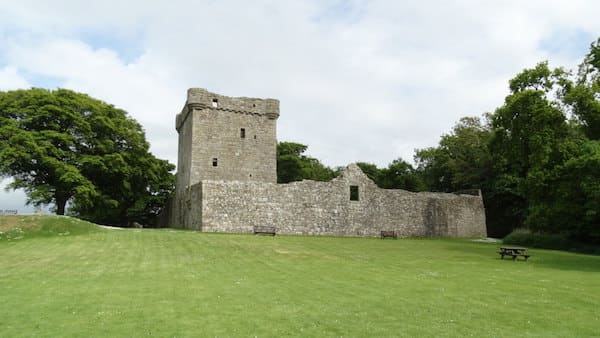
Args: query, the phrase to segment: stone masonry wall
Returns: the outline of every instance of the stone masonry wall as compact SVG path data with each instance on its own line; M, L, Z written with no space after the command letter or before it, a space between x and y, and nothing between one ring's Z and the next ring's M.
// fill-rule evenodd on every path
M470 195L427 193L413 193L401 190L380 189L355 165L351 165L337 178L330 182L303 181L286 184L276 184L276 122L279 116L279 100L222 96L200 88L188 89L186 104L176 119L176 128L179 134L178 172L175 192L160 220L162 226L181 227L213 232L252 232L254 226L276 226L278 233L286 234L332 235L341 236L378 236L381 230L395 230L402 236L426 236L477 237L486 235L484 208L480 194ZM358 200L351 200L351 187L358 188Z
M201 187L195 185L204 180L276 182L276 122L279 116L279 101L274 99L265 99L241 97L230 97L216 94L200 88L190 88L187 94L187 99L181 112L176 118L176 128L179 134L178 151L177 179L175 193L169 202L159 221L162 226L185 227L199 229L201 220L201 209L193 207L194 203L200 203L202 194Z
M232 113L214 109L203 109L194 111L193 147L190 179L193 184L202 180L228 180L245 181L276 182L276 150L275 121L262 116ZM242 128L245 135L241 138ZM217 166L212 165L216 159Z
M230 97L211 93L204 89L193 88L188 90L187 100L181 113L177 116L176 125L179 135L178 177L177 190L182 191L203 180L211 180L276 182L276 121L279 115L279 101L272 99L265 99L238 97Z
M394 230L404 237L420 236L469 237L486 237L484 208L481 196L434 193L413 193L401 190L380 189L355 165L350 165L339 177L330 182L303 181L286 184L275 184L255 182L213 181L204 181L192 187L191 191L202 199L190 199L189 212L201 217L201 223L187 223L186 226L210 232L252 232L254 226L275 226L280 234L291 234L354 236L379 236L381 230ZM350 186L358 186L359 201L350 201Z
M178 193L186 190L191 184L191 176L190 176L192 164L192 158L190 155L192 152L192 123L186 123L181 125L178 131L179 136L178 139L178 162L177 166L176 189Z

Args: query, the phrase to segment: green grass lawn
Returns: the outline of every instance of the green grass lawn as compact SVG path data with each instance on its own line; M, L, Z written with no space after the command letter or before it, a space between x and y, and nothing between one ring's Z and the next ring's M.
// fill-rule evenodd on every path
M498 245L463 240L437 239L388 239L212 234L189 231L140 229L110 230L62 217L42 217L33 222L25 216L15 216L24 224L46 224L9 240L9 226L0 221L0 336L93 337L153 336L157 337L228 336L374 337L393 336L503 337L507 336L566 337L600 336L600 257L545 250L530 250L533 256L529 261L500 260L496 253Z

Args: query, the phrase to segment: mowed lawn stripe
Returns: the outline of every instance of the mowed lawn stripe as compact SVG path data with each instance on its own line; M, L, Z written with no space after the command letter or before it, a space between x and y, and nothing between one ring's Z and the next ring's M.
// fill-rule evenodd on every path
M156 230L142 229L104 230L84 235L36 238L0 244L0 287L3 291L0 308L0 336L7 336L292 336L591 336L598 335L600 299L600 257L532 249L534 255L529 262L500 260L493 245L465 240L419 239L382 240L371 238L351 238L214 234L166 229Z

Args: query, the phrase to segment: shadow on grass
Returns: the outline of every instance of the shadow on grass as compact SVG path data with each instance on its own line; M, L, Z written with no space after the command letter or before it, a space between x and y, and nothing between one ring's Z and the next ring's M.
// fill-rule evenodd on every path
M530 259L535 260L536 266L571 271L596 272L600 272L600 256L574 253L559 251L533 249L535 250L530 250L533 255Z

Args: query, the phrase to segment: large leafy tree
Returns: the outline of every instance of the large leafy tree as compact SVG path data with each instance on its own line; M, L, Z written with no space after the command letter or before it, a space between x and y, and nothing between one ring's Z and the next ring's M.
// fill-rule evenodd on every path
M414 169L412 165L401 159L395 159L386 168L379 168L374 164L362 162L357 163L361 170L381 188L388 189L402 189L410 191L421 191L425 189L425 186L418 172Z
M564 94L564 101L571 106L578 123L587 137L592 140L600 140L600 38L590 45L590 51L585 57L579 68L578 76L574 85L565 86Z
M531 228L537 231L566 234L584 242L600 243L600 143L600 74L600 38L590 45L590 50L579 67L579 71L576 78L573 82L565 81L561 92L563 101L567 108L571 111L574 118L570 135L568 140L562 144L561 151L565 161L554 167L548 176L544 203L537 203L530 208L528 223Z
M550 172L546 181L545 199L540 203L532 204L529 209L528 224L532 230L540 232L565 234L578 240L584 242L600 244L600 141L591 141L571 140L566 147L572 156L568 158L565 162L558 165Z
M526 69L510 81L511 94L506 97L504 105L497 109L492 116L493 135L490 142L490 149L495 169L495 177L492 197L505 202L503 206L505 210L504 219L517 226L524 224L531 209L547 202L548 180L554 167L565 161L562 146L570 134L566 116L555 96L567 81L563 69L552 69L544 62L531 69Z
M28 202L35 205L54 204L57 214L64 214L68 201L72 204L74 213L84 218L103 223L123 225L135 220L147 222L156 214L173 187L174 178L170 171L175 167L166 161L155 158L150 152L142 127L122 110L83 94L64 89L53 90L32 89L0 92L0 174L14 178L10 188L23 188L28 196Z
M402 189L412 191L420 191L424 190L424 185L420 177L411 164L401 159L395 159L386 168L381 169L380 187L388 189Z
M490 177L491 167L491 162L488 145L491 134L489 124L476 117L463 117L454 127L451 133L442 136L437 147L433 147L416 150L415 157L417 169L422 177L427 189L433 191L450 192L468 189L482 189L486 179Z
M336 172L328 167L324 166L319 160L303 155L307 149L306 145L293 142L279 142L277 145L277 179L278 183L287 183L295 181L299 181L306 179L320 181L328 181L336 177Z

